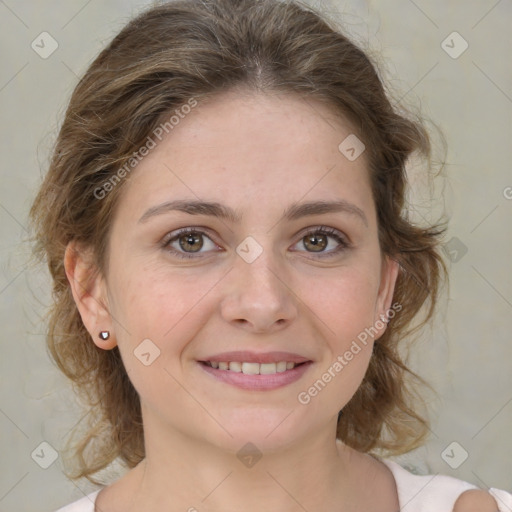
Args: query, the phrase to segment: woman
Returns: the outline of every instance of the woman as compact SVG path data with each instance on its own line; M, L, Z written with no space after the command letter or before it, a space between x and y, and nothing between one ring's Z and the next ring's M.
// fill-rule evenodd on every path
M446 270L438 249L444 226L419 227L409 222L404 211L406 159L415 152L429 159L429 137L421 124L394 110L367 55L310 9L291 2L218 0L207 2L184 0L153 8L133 20L95 60L73 93L46 178L31 210L41 256L46 256L54 282L55 303L48 332L48 345L61 369L89 399L94 413L90 429L75 448L79 469L70 476L90 478L119 457L129 469L123 477L61 511L198 510L327 510L396 512L403 509L419 511L503 511L512 506L512 494L494 488L488 492L447 476L415 476L382 455L406 453L424 442L428 425L411 402L415 395L405 376L417 377L400 359L398 348L422 309L421 326L433 316L439 287Z

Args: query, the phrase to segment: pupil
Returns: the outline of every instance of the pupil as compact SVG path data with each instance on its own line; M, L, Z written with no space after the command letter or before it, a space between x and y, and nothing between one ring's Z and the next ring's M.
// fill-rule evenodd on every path
M190 249L192 249L192 252L196 252L200 250L201 249L203 244L201 239L199 235L197 234L187 234L180 238L180 247L185 250ZM195 249L191 247L195 244L194 243L198 244L197 248ZM185 239L185 243L182 242L183 239ZM184 246L187 245L187 247Z
M306 247L310 243L311 247L307 247L316 252L320 252L321 250L325 249L326 245L326 236L324 235L311 235L306 237L306 242L307 240Z

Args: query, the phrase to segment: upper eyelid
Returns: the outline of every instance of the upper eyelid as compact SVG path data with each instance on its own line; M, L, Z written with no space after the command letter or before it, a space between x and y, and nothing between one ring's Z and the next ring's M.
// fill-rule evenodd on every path
M208 236L212 241L212 242L217 243L215 240L216 236L212 235L212 231L206 227L198 226L186 226L188 227L179 228L168 233L162 239L163 243L168 243L172 240L176 239L185 234L189 232L193 232L193 233L197 232L204 235Z

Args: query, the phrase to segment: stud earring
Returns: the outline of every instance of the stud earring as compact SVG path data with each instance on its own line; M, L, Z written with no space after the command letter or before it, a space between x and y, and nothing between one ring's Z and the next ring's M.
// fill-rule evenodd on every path
M110 332L108 331L100 331L99 336L99 338L105 341L109 339L110 337Z

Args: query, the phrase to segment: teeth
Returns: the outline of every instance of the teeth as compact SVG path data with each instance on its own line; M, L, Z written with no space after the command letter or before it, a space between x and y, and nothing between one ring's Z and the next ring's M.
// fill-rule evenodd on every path
M276 363L265 363L260 365L260 374L275 374L276 372Z
M233 361L235 362L208 362L212 367L221 370L228 370L249 375L266 375L285 372L284 371L293 369L296 365L295 363L291 362L282 361L275 363L267 363L239 362Z
M284 361L280 362L279 361L276 365L276 371L279 373L286 371L287 367L287 363Z
M242 373L246 374L247 375L256 375L260 373L260 364L258 363L251 363L243 362L242 365Z
M230 362L229 365L229 370L237 372L242 372L242 364L239 362Z

